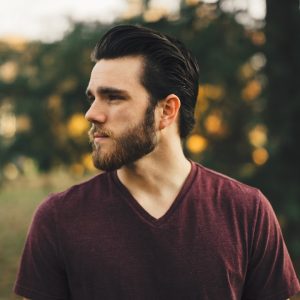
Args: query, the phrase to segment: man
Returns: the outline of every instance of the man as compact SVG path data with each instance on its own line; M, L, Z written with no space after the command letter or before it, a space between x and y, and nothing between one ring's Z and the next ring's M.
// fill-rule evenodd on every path
M117 26L108 31L96 46L93 55L95 63L86 92L91 104L85 118L93 124L89 133L93 149L93 160L96 168L107 171L82 184L77 185L62 193L50 196L37 210L27 239L15 288L16 293L30 299L165 299L286 299L299 291L299 283L294 271L275 216L269 203L259 190L245 185L186 159L182 150L181 139L186 137L194 125L194 111L198 90L198 69L196 61L180 42L152 30L134 26Z

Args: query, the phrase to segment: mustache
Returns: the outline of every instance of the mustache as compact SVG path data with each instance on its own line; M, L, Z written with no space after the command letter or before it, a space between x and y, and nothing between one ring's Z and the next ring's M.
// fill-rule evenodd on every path
M112 131L109 130L101 127L101 126L94 124L93 123L89 131L88 130L88 134L90 142L92 142L95 134L101 135L113 138L113 134Z

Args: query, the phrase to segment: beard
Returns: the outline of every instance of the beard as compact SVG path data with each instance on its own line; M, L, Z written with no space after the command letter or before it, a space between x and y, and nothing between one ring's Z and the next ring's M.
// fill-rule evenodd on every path
M154 107L150 102L145 113L144 120L138 124L132 126L119 137L114 137L113 133L94 123L89 132L89 136L93 149L92 157L94 165L97 169L105 171L110 171L118 169L125 165L128 165L134 162L153 151L157 144L157 139L155 131L154 112ZM93 141L93 136L97 131L109 137L113 144L107 152L102 151L100 144L95 144Z

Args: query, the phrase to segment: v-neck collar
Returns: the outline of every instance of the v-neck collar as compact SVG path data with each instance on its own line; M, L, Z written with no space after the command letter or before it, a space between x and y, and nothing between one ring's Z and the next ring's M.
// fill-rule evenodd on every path
M118 192L122 198L126 201L135 213L136 214L145 221L152 226L159 226L166 222L167 220L174 212L185 197L193 182L197 172L197 167L195 163L191 161L191 169L189 174L184 182L184 184L171 205L164 215L157 219L147 212L138 202L132 195L126 187L120 180L117 174L117 171L110 173L115 184Z

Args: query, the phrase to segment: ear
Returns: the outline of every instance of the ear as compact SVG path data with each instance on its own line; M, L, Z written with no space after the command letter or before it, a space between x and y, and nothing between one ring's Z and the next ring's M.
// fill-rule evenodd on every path
M159 129L161 130L169 126L173 123L176 122L179 111L181 104L180 99L174 94L169 94L165 99L160 102L161 110L160 120L159 125Z

